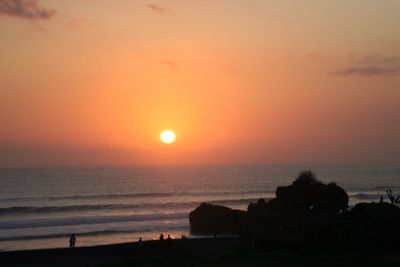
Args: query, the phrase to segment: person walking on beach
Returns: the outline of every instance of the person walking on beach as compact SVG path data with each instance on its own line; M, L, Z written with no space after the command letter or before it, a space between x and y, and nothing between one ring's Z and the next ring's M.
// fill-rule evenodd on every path
M138 242L139 248L142 248L143 247L142 238L140 237Z
M70 237L69 242L70 248L74 248L76 243L76 238L75 234L72 234Z
M167 245L167 249L169 249L171 245L172 240L170 236L170 234L168 234L168 236L166 240L167 240L167 244L165 245Z
M165 240L164 239L164 237L163 233L161 233L159 239L161 241Z

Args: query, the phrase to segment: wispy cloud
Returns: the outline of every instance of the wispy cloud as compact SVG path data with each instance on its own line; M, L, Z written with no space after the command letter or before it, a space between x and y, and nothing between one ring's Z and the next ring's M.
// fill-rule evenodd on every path
M83 17L77 17L69 21L67 25L71 28L77 29L78 28L87 23L87 20Z
M44 7L39 4L37 0L0 0L0 15L4 15L14 17L26 19L48 19L54 16L56 12L55 10Z
M387 67L373 66L370 66L366 67L356 67L343 69L333 72L334 75L347 76L353 75L370 76L387 76L396 75L400 73L400 67L393 67L391 68Z
M364 65L377 65L382 66L393 67L400 66L400 57L392 55L384 55L377 53L370 53L372 54L367 54L359 56L357 56L353 55L352 57L355 61L357 64Z
M176 68L176 63L170 60L161 60L159 61L160 63L172 68Z
M147 7L149 9L156 13L163 14L167 12L168 10L168 9L162 6L154 4L148 4Z
M308 59L319 59L323 56L321 54L317 53L309 53L306 55Z
M369 53L371 54L357 55L353 54L349 57L352 66L345 68L337 70L331 73L334 75L347 76L355 75L371 77L372 76L392 76L400 74L400 57L393 55L385 55L377 53Z

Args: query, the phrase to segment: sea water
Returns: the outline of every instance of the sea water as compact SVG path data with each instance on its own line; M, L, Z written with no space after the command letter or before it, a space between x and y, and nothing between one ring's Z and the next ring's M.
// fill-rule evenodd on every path
M363 201L378 201L382 195L386 198L385 190L391 188L394 193L400 193L400 165L338 166L274 165L194 165L188 166L105 167L63 167L41 168L10 168L0 169L0 250L12 250L63 247L69 246L68 239L72 233L77 234L77 246L85 246L136 241L141 237L145 240L158 238L161 232L178 238L182 235L197 237L190 234L188 214L202 202L218 204L237 209L246 209L248 204L262 198L268 199L274 197L277 186L290 184L302 169L312 169L322 182L335 182L346 190L350 197L350 205Z

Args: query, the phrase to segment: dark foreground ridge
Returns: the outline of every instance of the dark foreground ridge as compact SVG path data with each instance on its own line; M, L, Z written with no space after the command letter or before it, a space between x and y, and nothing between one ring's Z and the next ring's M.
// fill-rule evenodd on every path
M76 248L34 250L26 251L0 252L0 262L2 267L92 267L96 266L103 267L138 267L161 266L194 266L203 267L214 266L245 267L249 266L296 267L322 266L327 267L339 266L344 267L396 267L400 266L400 256L396 254L321 253L286 250L276 250L250 251L242 249L240 238L229 238L187 239L174 240L168 249L161 241L144 241L141 247L138 242L121 244Z
M52 249L29 250L23 251L10 251L0 252L0 267L7 267L67 267L115 266L113 265L131 261L140 261L147 258L157 258L161 260L165 257L170 257L176 255L190 255L194 257L209 257L225 253L229 253L234 251L238 248L240 241L238 238L220 238L216 239L186 239L172 240L171 245L167 247L167 243L159 241L144 241L141 246L138 242L87 247Z
M359 203L349 211L348 204L348 196L344 189L334 183L324 184L316 179L315 175L310 171L303 171L291 185L276 188L276 197L267 202L262 198L256 203L249 203L247 211L234 210L224 207L203 203L189 214L192 233L212 234L233 233L240 235L243 246L250 250L275 248L284 249L332 251L400 252L400 209L396 206L400 198L395 198L390 190L387 191L391 203L384 202L383 198L379 203Z

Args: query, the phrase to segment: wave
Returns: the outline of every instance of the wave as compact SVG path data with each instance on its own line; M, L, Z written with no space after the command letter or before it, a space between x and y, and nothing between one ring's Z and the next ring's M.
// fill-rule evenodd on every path
M387 198L386 193L353 193L348 195L350 198L354 198L360 200L378 200L382 197L381 196L385 199Z
M210 192L168 192L146 193L140 193L118 194L105 194L83 195L57 196L49 196L27 197L4 198L0 198L1 201L19 201L23 200L27 201L38 200L56 200L89 199L107 199L130 198L136 198L159 197L184 196L205 196L203 197L212 196L239 195L252 194L269 194L274 193L274 191L258 190L249 190L247 191L226 191L220 192L216 191Z
M194 208L202 202L224 205L228 205L248 204L256 201L260 198L256 198L221 199L214 199L206 201L171 202L160 202L162 203L153 202L137 204L90 204L76 205L54 206L16 206L0 208L0 216L11 215L34 214L58 213L69 212L75 212L98 211L105 210L103 211L118 210L122 211L133 210L138 210L156 208L176 208L187 209ZM373 192L369 193L357 192L349 193L349 197L359 200L378 200L382 195L385 199L387 198L386 193L379 193Z
M156 203L130 204L110 204L88 205L78 205L56 206L18 206L12 207L0 208L0 216L3 215L28 214L35 213L58 213L62 212L85 211L108 210L131 210L135 209L158 208L194 208L202 202L200 201L193 201L191 202L172 202ZM224 205L237 204L247 204L254 201L256 201L260 198L242 198L238 199L218 199L207 201L205 202Z
M400 191L400 186L396 186L392 185L388 184L390 185L369 186L368 187L364 186L357 186L355 185L349 186L346 188L345 189L349 194L354 193L365 193L363 192L372 193L377 193L386 194L386 190L388 189L392 189L395 192Z
M133 222L156 221L165 221L187 219L189 214L186 212L176 212L178 213L154 214L123 215L115 215L93 216L80 216L68 218L64 217L56 218L45 218L25 220L8 220L0 221L0 230L13 229L31 228L50 227L67 226L80 225L99 224L112 223Z
M159 228L133 229L108 229L95 231L79 232L75 233L79 237L87 237L107 235L124 234L136 233L157 232L168 230L176 230L185 229L185 225L177 225L173 226L169 226L166 230L165 226L163 229ZM70 233L53 233L49 234L28 235L4 237L0 237L0 241L13 241L30 240L43 239L64 238L68 238L70 235Z

